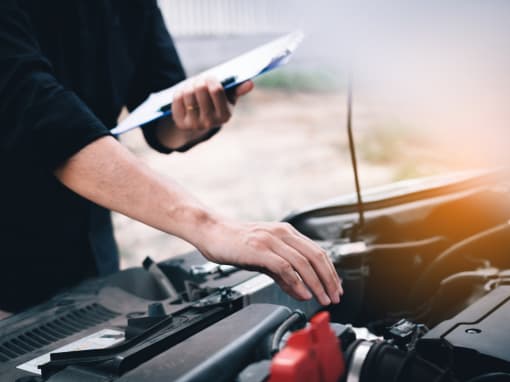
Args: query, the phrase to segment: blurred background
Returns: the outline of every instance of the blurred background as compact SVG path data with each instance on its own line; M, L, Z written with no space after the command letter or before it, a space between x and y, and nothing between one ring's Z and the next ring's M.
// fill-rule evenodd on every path
M214 138L184 154L161 155L149 149L137 129L123 136L122 142L157 171L175 179L213 209L233 218L245 220L279 220L292 211L354 190L346 130L346 82L351 79L354 93L353 125L360 170L361 186L365 188L411 178L473 169L506 166L509 158L510 126L510 2L503 0L426 1L258 0L160 0L159 4L187 72L191 76L295 29L304 30L305 39L288 65L257 79L255 91L239 102L232 119ZM188 244L116 213L114 221L123 267L139 265L147 254L158 261L191 250Z

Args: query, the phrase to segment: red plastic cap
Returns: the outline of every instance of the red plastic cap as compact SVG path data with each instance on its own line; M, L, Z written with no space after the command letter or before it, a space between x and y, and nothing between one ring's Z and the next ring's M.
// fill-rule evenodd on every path
M273 359L271 367L271 376L268 382L337 382L343 374L345 370L344 358L341 350L339 341L329 326L330 317L328 312L321 312L312 318L308 327L304 329L294 332L289 339L286 345Z

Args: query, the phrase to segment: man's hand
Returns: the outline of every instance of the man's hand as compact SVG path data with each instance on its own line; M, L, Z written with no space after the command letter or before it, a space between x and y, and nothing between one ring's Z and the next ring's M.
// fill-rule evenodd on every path
M232 116L233 108L238 98L250 92L254 86L252 81L248 81L226 92L220 82L215 78L200 78L190 79L183 83L174 95L172 103L172 118L163 118L158 125L157 136L161 144L167 147L175 149L204 136L212 129L228 122Z
M257 270L269 275L279 284L282 289L295 298L301 300L306 300L312 297L311 291L322 305L328 305L332 303L338 303L343 292L341 282L331 261L323 249L295 229L289 223L230 223L220 222L208 226L207 231L199 235L198 241L194 243L209 260L220 263L237 265L243 268Z

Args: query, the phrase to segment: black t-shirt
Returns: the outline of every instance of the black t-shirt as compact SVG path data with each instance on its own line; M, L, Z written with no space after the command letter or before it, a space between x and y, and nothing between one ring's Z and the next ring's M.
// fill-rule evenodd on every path
M0 236L0 310L18 310L47 298L58 290L91 276L108 274L118 269L118 259L109 212L80 197L60 184L53 175L54 168L94 140L109 134L109 129L116 125L116 120L122 107L134 108L152 92L168 87L182 80L185 75L155 0L1 0L0 5ZM148 143L164 152L154 139L154 131L150 127L144 130Z

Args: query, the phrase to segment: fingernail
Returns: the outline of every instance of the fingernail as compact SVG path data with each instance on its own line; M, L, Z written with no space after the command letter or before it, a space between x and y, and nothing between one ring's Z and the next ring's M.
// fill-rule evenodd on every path
M331 300L325 293L322 297L323 302L324 301L323 305L329 305L331 304Z
M339 295L343 295L344 292L343 287L343 281L344 280L340 279L340 282L338 286L338 293Z
M337 304L341 301L340 300L339 294L336 294L332 296L332 300L334 304Z
M314 296L307 290L307 292L306 290L303 294L304 299L309 300Z

